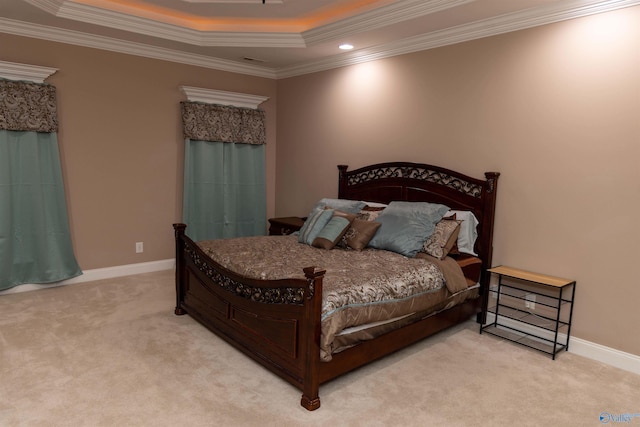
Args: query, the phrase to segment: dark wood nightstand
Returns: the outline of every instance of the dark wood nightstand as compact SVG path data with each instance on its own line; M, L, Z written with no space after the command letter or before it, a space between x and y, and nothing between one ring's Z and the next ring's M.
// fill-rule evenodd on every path
M299 230L304 223L305 219L298 217L281 217L279 218L271 218L268 220L270 224L269 231L269 235L287 235Z

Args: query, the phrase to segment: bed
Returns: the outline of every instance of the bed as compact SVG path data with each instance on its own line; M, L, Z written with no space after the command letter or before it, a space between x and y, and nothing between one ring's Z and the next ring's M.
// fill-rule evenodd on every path
M309 411L320 407L319 388L323 383L475 316L480 323L488 300L488 276L485 270L491 266L493 232L498 172L487 172L484 179L477 179L458 172L427 164L403 162L392 162L372 165L349 171L347 166L339 164L338 201L364 201L367 209L385 212L386 224L381 215L371 221L381 221L389 230L389 207L402 206L445 205L449 210L460 213L471 213L477 222L477 237L472 247L473 253L447 256L435 263L441 272L454 262L467 284L451 291L447 273L436 273L430 265L417 258L435 259L428 256L404 256L378 248L361 250L336 249L326 250L300 243L304 236L265 236L230 240L236 245L249 245L225 248L222 241L195 242L188 237L185 224L174 224L176 244L176 315L189 315L245 354L302 391L301 405ZM404 271L404 265L429 272L440 285L434 285L427 291L416 291L422 304L400 312L378 303L387 309L391 318L384 321L379 317L363 326L352 327L353 322L339 321L340 327L332 326L331 338L327 344L329 318L336 312L348 309L335 310L336 275L328 256L341 259L343 253L351 258L345 263L359 266L358 277L366 278L375 265L393 265ZM240 264L238 253L252 253L252 246L259 253L274 253L278 260L273 262L275 270L283 270L282 278L268 271L271 261L262 258L253 251L251 261ZM366 252L379 257L376 261L365 261ZM305 255L290 251L297 246ZM353 311L350 318L359 316L361 312ZM326 258L309 258L319 254ZM407 286L400 286L405 293Z

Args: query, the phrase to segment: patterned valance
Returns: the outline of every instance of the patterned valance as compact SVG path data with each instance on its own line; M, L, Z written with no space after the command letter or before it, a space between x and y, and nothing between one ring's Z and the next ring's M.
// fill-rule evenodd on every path
M185 138L203 141L255 144L266 144L265 119L264 111L256 109L234 107L193 102L181 102L184 132Z
M58 128L56 98L56 88L48 84L44 84L0 79L0 129L15 131L56 132Z

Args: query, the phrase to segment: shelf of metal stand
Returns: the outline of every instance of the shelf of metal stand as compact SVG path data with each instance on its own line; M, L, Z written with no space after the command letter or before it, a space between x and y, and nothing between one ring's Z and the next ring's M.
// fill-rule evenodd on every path
M568 351L576 286L576 281L536 273L505 266L499 266L487 270L498 277L497 284L490 287L488 300L484 309L485 324L480 326L480 333L485 332L551 355L553 360L560 351Z

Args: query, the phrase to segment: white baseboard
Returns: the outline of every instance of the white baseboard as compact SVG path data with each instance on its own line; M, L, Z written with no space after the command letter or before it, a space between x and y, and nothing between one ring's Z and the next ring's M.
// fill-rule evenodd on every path
M618 350L571 336L569 343L569 352L584 357L601 362L614 367L640 375L640 356ZM532 326L520 323L511 319L500 317L500 324L513 327L521 330L526 333L533 332L537 335L547 339L553 340L554 335L552 331L538 329ZM558 338L561 343L566 343L566 334L558 334ZM487 318L487 323L492 323L495 316L491 313L488 313Z
M46 284L25 284L0 292L0 295L23 292L61 286L119 277L165 270L173 269L175 265L175 259L162 260L111 267L93 269L84 271L82 275L66 280L58 282Z
M570 340L570 347L569 352L591 359L640 375L640 356L628 353L614 349L581 339L573 336Z

